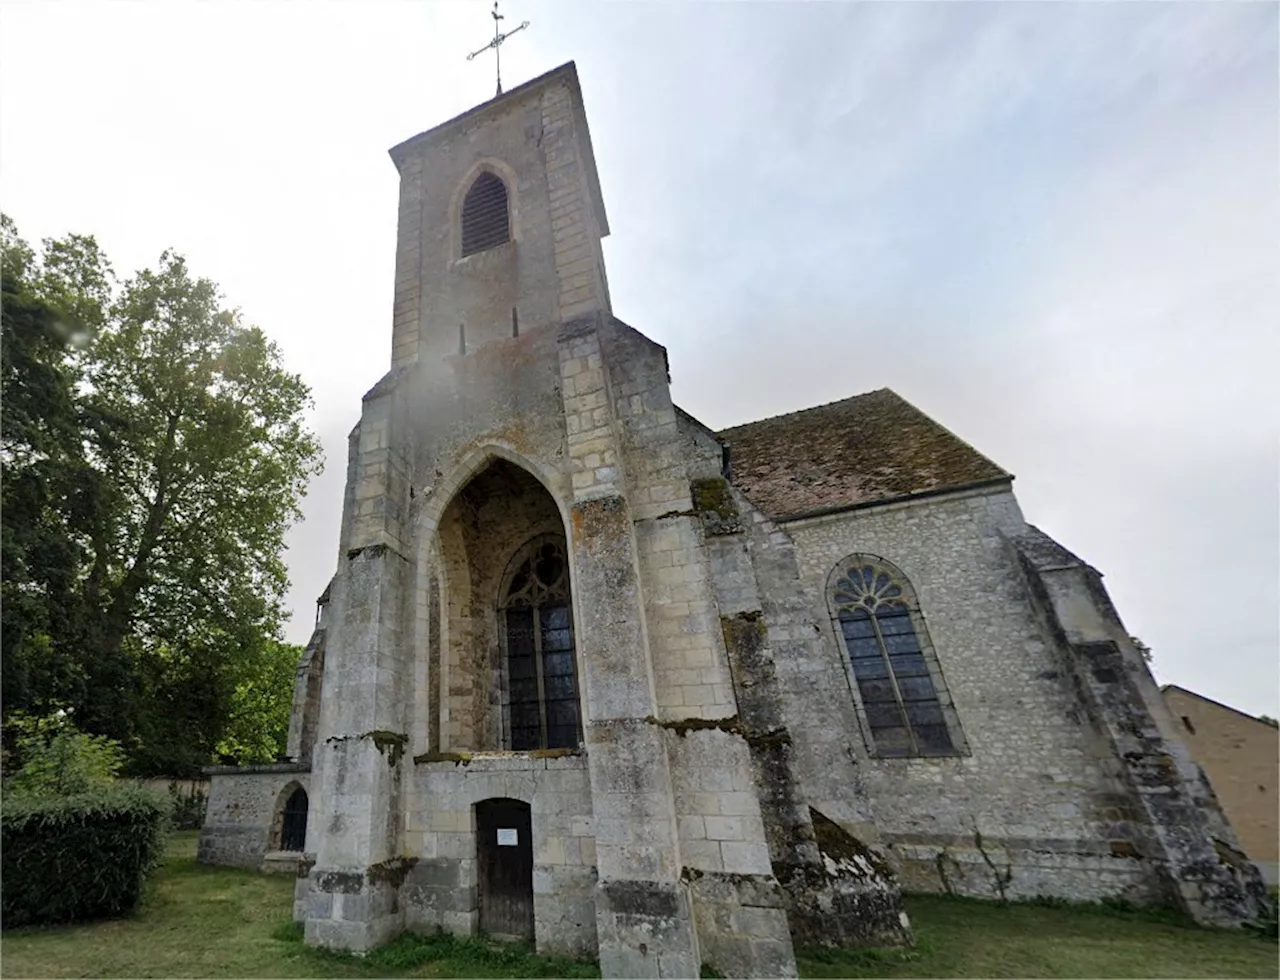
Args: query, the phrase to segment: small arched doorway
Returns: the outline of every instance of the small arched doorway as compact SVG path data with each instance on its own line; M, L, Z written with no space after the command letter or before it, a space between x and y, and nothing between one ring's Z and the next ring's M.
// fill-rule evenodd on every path
M502 938L529 939L534 937L533 870L530 804L505 797L480 801L475 806L477 835L479 926L484 933Z
M280 851L302 852L305 848L308 807L307 792L299 785L294 790L285 803L282 817L280 841Z

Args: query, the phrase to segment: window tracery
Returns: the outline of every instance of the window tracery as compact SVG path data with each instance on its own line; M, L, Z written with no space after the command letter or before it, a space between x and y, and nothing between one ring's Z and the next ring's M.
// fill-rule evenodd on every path
M503 596L501 611L505 627L510 749L517 750L576 747L580 742L581 727L573 635L568 564L561 541L541 537L526 545L516 557Z

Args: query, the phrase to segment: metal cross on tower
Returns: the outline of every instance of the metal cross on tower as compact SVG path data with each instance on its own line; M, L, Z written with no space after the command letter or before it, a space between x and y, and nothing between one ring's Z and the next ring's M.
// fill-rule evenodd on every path
M524 21L510 32L504 33L500 31L500 22L505 16L498 13L498 0L494 0L494 8L492 12L495 28L495 34L493 40L482 48L467 55L467 60L471 61L477 56L492 48L495 53L497 76L497 95L501 96L502 90L500 68L500 46L507 38L529 26L529 21Z

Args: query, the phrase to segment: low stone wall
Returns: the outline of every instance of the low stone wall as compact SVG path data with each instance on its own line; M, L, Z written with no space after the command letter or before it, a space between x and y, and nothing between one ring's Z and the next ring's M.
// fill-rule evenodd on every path
M290 763L243 766L215 766L203 770L210 779L205 823L198 844L197 860L203 863L261 869L266 853L277 848L283 803L296 785L310 791L310 772L307 766Z
M188 797L200 794L208 796L210 789L210 782L208 778L183 778L154 777L134 780L139 785L149 789L175 793L181 797Z

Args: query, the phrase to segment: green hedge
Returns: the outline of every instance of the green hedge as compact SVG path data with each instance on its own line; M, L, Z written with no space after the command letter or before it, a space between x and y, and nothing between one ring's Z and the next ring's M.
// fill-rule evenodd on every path
M0 817L2 920L6 928L38 923L73 921L117 915L133 910L139 902L145 877L159 863L172 805L166 794L120 784L88 792L64 797L6 794Z

